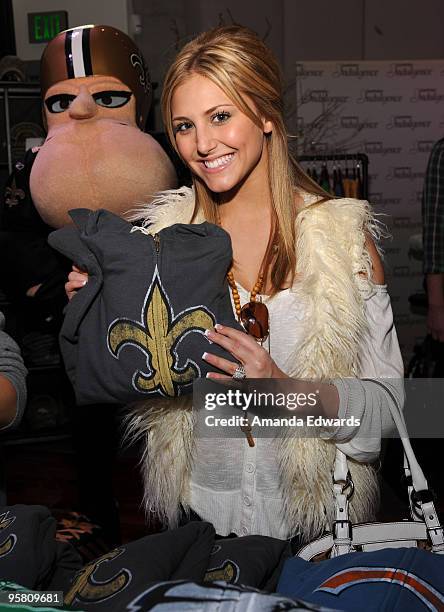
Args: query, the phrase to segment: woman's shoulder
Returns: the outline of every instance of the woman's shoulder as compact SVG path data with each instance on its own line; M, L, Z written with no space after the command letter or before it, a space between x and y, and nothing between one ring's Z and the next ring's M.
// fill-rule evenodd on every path
M329 228L332 233L336 230L344 236L350 233L363 232L369 234L378 240L381 233L382 225L376 218L368 201L352 198L323 197L319 195L303 191L299 191L295 194L298 199L296 204L298 212L295 223L315 223Z
M296 204L298 211L314 212L319 210L328 214L344 214L351 213L355 214L371 211L371 206L367 200L361 199L344 197L324 196L315 193L311 193L301 189L295 189Z
M358 274L358 280L366 285L366 291L369 278L373 282L384 283L384 273L379 251L376 245L385 233L383 224L377 220L368 201L352 198L323 198L319 195L306 192L299 192L299 197L301 204L296 220L298 234L306 248L312 241L317 253L323 250L326 257L331 256L336 262L339 251L352 261L352 268L354 273Z

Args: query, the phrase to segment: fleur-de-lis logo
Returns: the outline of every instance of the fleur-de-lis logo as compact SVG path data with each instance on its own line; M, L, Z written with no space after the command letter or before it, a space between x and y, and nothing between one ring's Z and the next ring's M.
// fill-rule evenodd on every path
M70 589L64 598L64 604L71 605L75 601L97 603L114 596L122 591L128 586L132 579L132 574L127 568L119 568L116 574L106 580L100 580L96 578L95 573L100 566L112 561L124 552L126 549L118 548L104 555L98 559L86 565L76 576L72 584Z
M133 52L130 57L130 61L133 67L139 70L139 81L145 92L145 93L149 93L151 87L150 80L147 67L144 61L143 57Z
M175 316L167 294L163 287L156 267L151 285L146 295L140 322L125 318L121 318L112 322L108 330L108 347L114 358L119 358L121 350L128 345L135 346L143 352L147 359L149 374L139 370L134 373L132 383L134 388L141 393L159 393L164 396L172 397L180 395L181 387L190 383L201 373L197 364L188 357L183 367L179 367L178 344L190 333L201 333L215 325L215 317L207 308L201 305L185 309Z
M6 187L5 192L5 202L9 209L18 205L25 197L25 193L23 189L17 187L16 182L14 178L10 187Z
M3 512L5 513L0 514L0 530L3 530L10 526L15 520L17 516L9 516L9 511Z
M212 582L218 580L222 580L229 583L236 583L238 579L240 571L239 566L234 562L230 560L225 560L221 566L214 568L208 569L204 577L204 582Z
M15 546L17 540L17 536L12 532L3 542L0 543L0 558L3 557L11 552ZM9 516L9 511L0 514L0 532L8 528L16 520L16 516Z

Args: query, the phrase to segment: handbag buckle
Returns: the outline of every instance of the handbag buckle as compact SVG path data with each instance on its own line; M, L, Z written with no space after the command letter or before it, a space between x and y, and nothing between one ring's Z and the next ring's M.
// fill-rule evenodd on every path
M429 489L425 489L418 491L412 490L411 499L413 504L416 509L421 510L422 504L436 501L435 500L435 495L433 491Z
M333 520L332 530L333 540L342 539L347 539L352 540L353 535L352 528L352 524L350 520ZM342 531L345 526L347 529L347 535L341 534L340 536L338 533L338 527Z
M418 519L423 520L423 513L422 504L433 502L435 501L436 497L433 491L429 489L425 489L417 491L413 489L411 493L412 510Z

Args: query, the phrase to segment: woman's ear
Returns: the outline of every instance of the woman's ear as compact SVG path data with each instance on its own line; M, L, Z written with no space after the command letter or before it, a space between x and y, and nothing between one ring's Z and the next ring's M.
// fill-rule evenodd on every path
M273 130L273 124L271 121L267 120L263 120L263 130L264 134L270 134Z

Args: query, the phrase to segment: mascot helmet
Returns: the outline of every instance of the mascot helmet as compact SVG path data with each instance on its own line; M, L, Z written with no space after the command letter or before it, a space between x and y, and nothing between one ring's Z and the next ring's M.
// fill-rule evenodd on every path
M60 33L48 43L42 55L40 73L42 96L44 98L48 89L54 84L67 79L98 75L113 76L129 87L136 100L137 125L143 130L151 103L152 91L149 74L142 55L135 43L124 33L114 27L101 25L85 25L66 30Z

